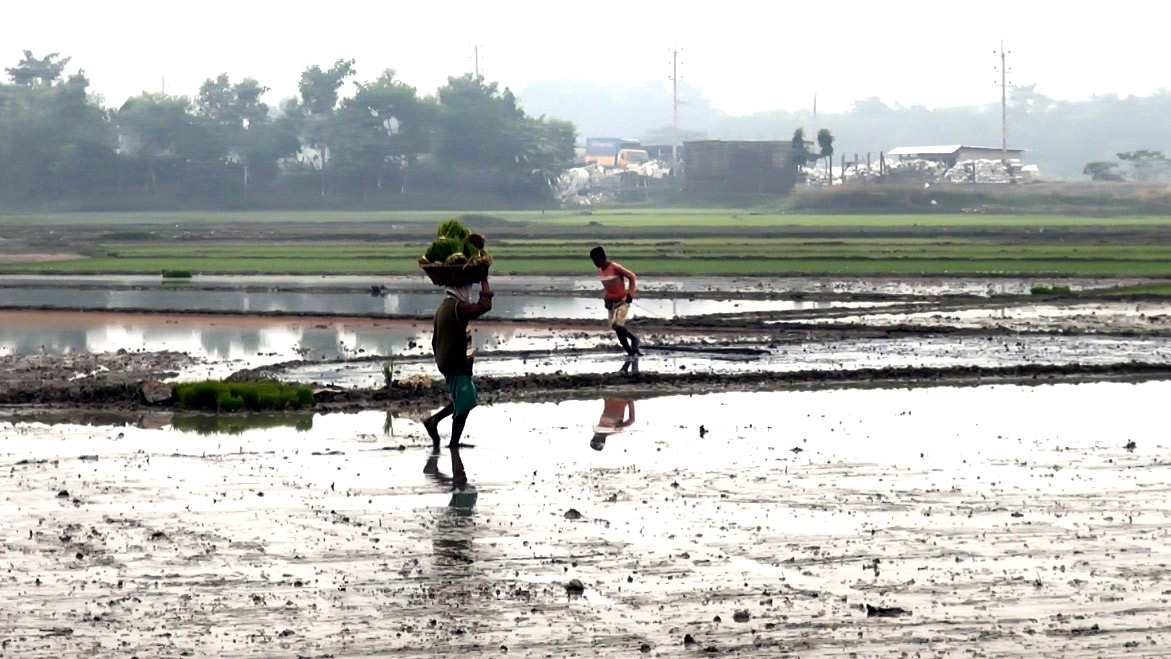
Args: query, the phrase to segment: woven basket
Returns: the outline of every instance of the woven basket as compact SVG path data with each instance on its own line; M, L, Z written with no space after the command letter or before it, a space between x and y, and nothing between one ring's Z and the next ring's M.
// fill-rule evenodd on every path
M484 280L487 276L489 269L489 264L466 265L447 265L429 264L421 266L434 284L442 286L461 286L474 284Z

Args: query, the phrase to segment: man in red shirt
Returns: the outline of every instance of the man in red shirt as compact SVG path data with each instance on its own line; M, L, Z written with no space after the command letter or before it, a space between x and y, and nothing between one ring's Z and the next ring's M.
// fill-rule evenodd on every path
M600 245L591 250L590 256L597 268L604 290L604 301L608 314L608 323L614 330L622 346L630 356L640 355L639 347L640 342L625 326L630 307L636 292L636 274L616 262L609 261L604 250ZM629 289L625 284L629 281Z
M635 422L634 400L614 398L604 398L604 409L597 425L594 429L594 435L590 443L591 448L600 451L604 448L606 441L609 436L617 433Z

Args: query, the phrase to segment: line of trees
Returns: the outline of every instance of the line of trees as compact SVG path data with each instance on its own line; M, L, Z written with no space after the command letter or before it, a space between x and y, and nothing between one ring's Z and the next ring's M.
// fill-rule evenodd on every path
M84 71L66 74L70 58L55 53L39 58L25 50L22 61L5 70L11 83L0 85L0 202L31 205L53 203L92 208L173 207L375 206L394 205L528 205L544 203L551 195L551 182L574 158L575 129L570 122L526 115L510 90L470 74L451 78L433 95L422 96L388 69L370 81L358 81L354 60L339 60L327 68L312 65L301 74L298 96L273 109L261 100L268 88L252 78L233 81L226 72L205 81L195 97L145 92L112 109L90 90Z

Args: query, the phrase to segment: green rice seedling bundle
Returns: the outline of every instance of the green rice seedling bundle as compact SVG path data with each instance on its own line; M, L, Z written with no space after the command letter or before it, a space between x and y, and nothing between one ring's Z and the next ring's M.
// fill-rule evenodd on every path
M418 262L434 283L438 285L466 285L478 282L485 278L492 263L492 258L485 248L486 240L482 234L472 232L457 219L451 219L441 224L436 237Z

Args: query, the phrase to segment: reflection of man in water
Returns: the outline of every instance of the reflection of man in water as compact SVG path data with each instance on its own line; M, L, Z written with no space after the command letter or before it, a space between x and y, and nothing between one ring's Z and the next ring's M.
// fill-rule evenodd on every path
M436 449L428 458L423 471L437 482L443 485L453 485L457 490L462 491L466 490L467 478L464 466L459 453L459 445L451 445L450 450L453 475L450 477L440 472L438 466L439 453Z
M604 408L590 443L591 448L599 451L604 448L607 437L617 433L635 422L634 400L614 398L605 398L604 403Z
M620 264L608 260L604 248L597 246L591 250L590 257L598 269L599 277L604 289L604 303L608 313L608 323L615 332L622 346L630 356L640 355L639 346L640 342L625 326L630 307L637 290L637 279L634 273ZM625 284L629 281L629 289Z
M442 510L435 520L433 543L436 567L443 571L442 578L431 586L440 590L462 591L463 587L451 578L468 575L462 570L475 561L473 537L476 526L474 515L478 494L474 487L464 486L453 489L448 506ZM463 468L458 459L458 447L452 448L454 479L438 472L438 453L430 456L424 471L439 484L446 485L458 480L463 473Z
M436 365L444 377L451 402L422 423L433 442L433 451L438 452L440 445L437 423L448 416L452 416L452 429L449 447L457 447L469 413L477 404L477 392L472 379L473 348L468 323L491 310L493 293L486 277L480 284L480 290L477 302L471 302L472 286L450 286L446 288L445 298L436 311L434 318L434 331L432 343ZM453 450L453 472L457 455Z

